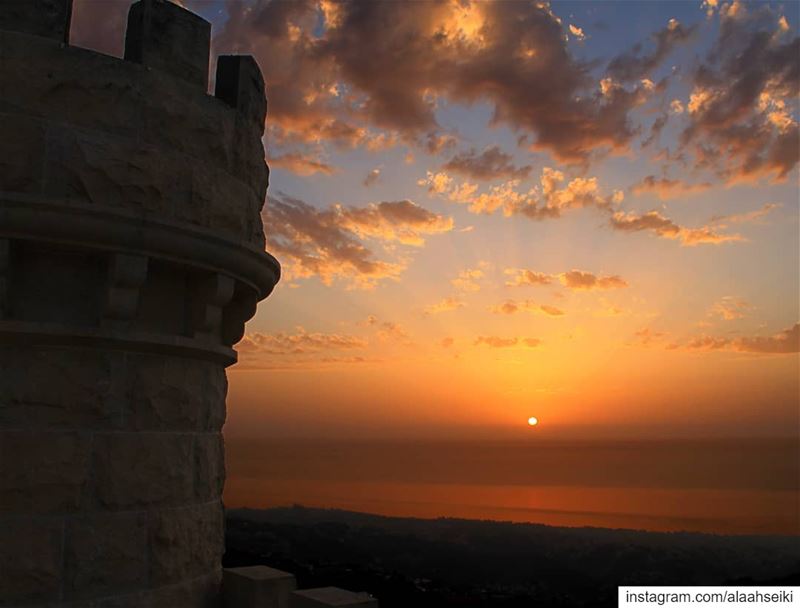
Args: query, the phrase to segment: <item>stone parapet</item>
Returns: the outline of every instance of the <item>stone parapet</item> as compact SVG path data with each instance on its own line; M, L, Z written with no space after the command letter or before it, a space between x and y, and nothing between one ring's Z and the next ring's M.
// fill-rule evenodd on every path
M215 96L208 93L210 23L165 0L139 0L130 9L124 60L68 46L71 0L0 0L0 246L0 607L141 608L205 608L219 605L224 525L221 497L224 478L225 367L236 361L234 348L258 302L268 296L281 275L277 261L265 251L261 212L269 176L261 141L266 109L263 79L252 57L222 57L218 59Z

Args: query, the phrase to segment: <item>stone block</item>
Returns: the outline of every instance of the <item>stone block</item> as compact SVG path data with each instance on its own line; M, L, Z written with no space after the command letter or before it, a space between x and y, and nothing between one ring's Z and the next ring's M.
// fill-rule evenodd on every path
M169 585L150 592L147 596L147 603L137 604L130 608L140 608L144 606L148 608L220 608L219 596L221 577L221 573L218 567L214 572L185 582Z
M63 432L0 431L0 512L43 513L75 511L81 507L88 482L91 447L91 437L86 433Z
M150 514L150 580L152 585L157 586L164 585L218 571L220 566L224 543L224 520L221 502L217 501L196 506L176 509L166 509Z
M173 3L163 0L141 0L132 5L129 12L125 43L125 59L151 67L192 83L205 90L207 86L211 27L210 23L193 13Z
M216 432L207 434L198 434L195 439L194 452L194 496L197 501L204 501L217 499L221 496L224 484L225 476L224 445L223 437L221 433Z
M229 568L223 570L223 595L225 608L289 608L289 599L291 592L296 589L296 580L292 574L264 566L248 566L250 567Z
M217 431L221 428L225 418L225 397L227 389L227 381L224 370L219 364L197 360L141 354L130 354L128 360L128 370L130 382L130 398L126 415L126 426L132 430L146 430L150 429L171 430Z
M253 129L263 132L267 106L263 76L255 59L249 55L223 55L218 57L217 64L215 87L215 96L237 110L241 117L250 123Z
M50 38L62 42L68 42L72 5L72 0L3 0L0 4L0 29L23 33Z
M8 114L0 113L0 122L3 126L3 136L0 140L0 191L23 193L35 193L40 191L42 186L42 174L45 145L45 128L43 123L37 119Z
M132 509L158 505L182 505L190 501L193 494L193 435L158 432L140 432L106 433L100 432L95 434L93 456L95 501L101 506L108 509Z
M122 207L135 211L159 213L167 217L175 217L177 208L189 206L192 168L189 159L158 149L143 145L132 139L100 133L60 127L48 131L48 155L44 190L47 195L79 200L103 206Z
M315 608L338 607L378 608L378 601L367 593L362 592L358 593L349 591L335 587L325 587L292 592L289 608Z
M61 583L63 522L59 519L43 519L28 517L16 517L0 516L0 607L10 607L59 599Z
M146 517L144 513L123 513L119 514L95 514L78 517L68 522L66 532L65 561L66 566L64 592L65 598L73 599L122 594L127 588L132 590L146 584L147 570L147 538Z
M124 354L91 349L25 348L1 347L0 352L0 425L23 425L35 428L50 428L57 427L112 428L119 425L125 400Z

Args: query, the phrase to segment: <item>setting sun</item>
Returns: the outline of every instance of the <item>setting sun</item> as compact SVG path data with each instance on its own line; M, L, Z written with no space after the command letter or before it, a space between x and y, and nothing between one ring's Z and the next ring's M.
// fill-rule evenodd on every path
M530 417L528 420L528 425L532 426L536 426L538 423L538 419L535 417Z

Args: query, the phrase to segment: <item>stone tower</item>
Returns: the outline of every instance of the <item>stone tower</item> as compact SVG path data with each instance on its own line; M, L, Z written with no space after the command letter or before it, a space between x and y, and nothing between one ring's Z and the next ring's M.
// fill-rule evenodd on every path
M244 324L278 281L280 268L265 250L260 214L269 178L261 141L266 110L263 77L250 56L222 56L216 64L215 95L208 95L210 23L165 0L140 0L129 11L124 60L68 46L71 0L0 0L0 607L195 608L217 605L224 527L221 499L224 471L221 428L225 419L226 367L237 360L232 347L242 336Z

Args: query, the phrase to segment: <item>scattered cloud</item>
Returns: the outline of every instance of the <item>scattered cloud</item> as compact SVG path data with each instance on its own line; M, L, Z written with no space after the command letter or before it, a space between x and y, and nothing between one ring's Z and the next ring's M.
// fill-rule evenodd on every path
M268 158L268 162L271 167L279 167L299 175L306 176L318 173L326 175L331 175L336 172L336 168L310 155L299 153L289 153Z
M506 282L506 286L549 285L556 281L565 287L572 290L605 290L623 288L627 287L628 283L618 275L602 275L598 276L590 272L574 269L558 274L548 274L526 269L510 268L504 270L504 274L512 278Z
M740 319L745 317L748 312L754 308L747 301L741 298L730 296L724 296L712 306L709 312L709 316L715 316L727 321Z
M702 244L710 244L714 245L731 242L738 242L746 240L739 234L721 234L710 226L703 226L695 228L682 227L654 210L642 214L619 212L614 213L610 220L610 224L613 229L625 232L650 232L660 237L680 241L683 246L694 246Z
M666 26L651 35L651 39L655 46L651 52L643 52L643 43L637 43L634 47L612 59L608 66L607 71L610 76L621 81L639 81L651 74L669 55L676 47L690 39L696 28L695 26L685 27L675 19L670 19Z
M668 335L664 332L652 330L651 328L643 328L637 331L634 334L637 343L643 346L647 346L651 344L660 342Z
M313 353L318 353L322 351L362 349L367 347L367 342L361 338L355 336L343 334L309 333L302 328L298 328L297 332L292 334L283 332L269 334L263 333L257 333L247 334L237 346L238 351L247 355L259 354L280 355L293 355Z
M433 315L451 311L461 308L467 305L464 301L454 297L447 297L436 303L426 306L423 311L425 315Z
M720 350L729 350L746 353L767 354L788 354L800 352L800 323L795 323L794 325L771 336L756 336L732 338L726 337L702 336L691 339L686 345L686 349L707 351Z
M473 148L468 151L457 154L442 166L442 170L462 175L477 180L488 181L500 179L525 179L533 168L529 165L518 167L513 164L513 157L509 154L503 152L497 145L488 147L479 153Z
M524 338L512 337L508 338L495 336L480 336L475 339L474 344L475 346L484 345L493 348L507 348L517 346L519 345L531 348L535 348L541 344L541 340L537 338Z
M622 191L616 191L611 195L605 196L601 194L597 178L578 177L567 181L564 173L546 166L542 171L538 185L525 191L519 189L520 180L513 180L494 186L482 193L477 193L478 186L467 182L456 184L452 177L443 172L435 173L429 171L425 178L418 180L418 185L427 187L429 193L441 196L453 202L467 205L470 212L477 214L491 214L499 210L507 217L519 215L536 220L559 218L565 210L589 207L610 210L624 199Z
M457 277L451 280L451 285L459 291L468 292L476 292L480 290L481 286L478 280L484 277L484 271L480 268L469 268L460 272Z
M698 168L712 170L729 183L760 180L783 181L800 160L800 129L794 114L800 89L800 72L797 68L797 58L800 54L800 38L781 28L779 19L769 6L725 3L719 11L720 24L718 38L692 75L692 90L686 107L688 123L681 135L681 146L694 154Z
M723 225L732 223L736 224L757 222L765 217L781 205L772 203L767 203L760 208L754 211L737 214L718 216L711 217L711 223L715 223Z
M378 259L373 251L363 243L361 239L371 239L384 244L394 242L406 245L421 246L426 236L446 232L452 229L452 219L432 213L410 201L383 202L361 207L334 205L325 209L319 209L299 200L282 194L271 198L264 210L264 220L270 249L281 259L285 276L289 280L318 276L327 286L337 279L345 280L351 288L372 288L381 280L398 278L408 262L398 257L390 261Z
M378 182L380 178L381 172L380 168L373 168L367 175L362 182L363 186L368 187Z
M651 193L656 195L661 200L665 200L693 195L707 190L713 186L708 182L693 184L686 183L681 180L673 180L665 178L657 178L653 175L648 175L639 182L631 186L631 192L635 195Z
M628 286L627 282L617 275L597 276L591 273L574 269L559 275L559 279L562 285L573 290L603 290L623 288Z
M559 317L565 315L564 311L553 306L544 304L538 304L530 300L519 301L507 300L502 303L488 307L490 311L496 314L511 315L521 312L537 313L552 317Z
M572 35L577 39L582 41L585 40L586 36L582 28L574 25L575 24L569 24L569 30Z

